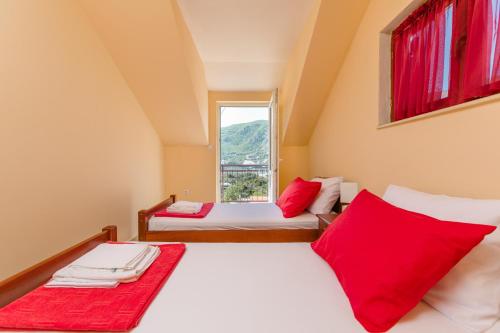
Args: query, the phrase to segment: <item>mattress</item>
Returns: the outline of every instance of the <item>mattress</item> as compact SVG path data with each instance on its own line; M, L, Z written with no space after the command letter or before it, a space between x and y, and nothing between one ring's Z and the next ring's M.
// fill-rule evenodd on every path
M138 333L165 331L180 333L257 333L361 333L366 331L354 318L347 299L331 268L310 249L309 244L303 243L268 244L217 244L188 244L186 254L158 296L147 311L140 324L133 332ZM392 329L390 333L468 333L425 303L421 303ZM498 333L498 327L494 327L489 333Z
M333 272L325 262L314 253L306 243L258 244L245 243L239 244L188 244L186 253L176 269L146 312L139 325L132 333L172 332L181 333L363 333L366 332L354 318L347 299ZM389 332L394 333L468 333L425 303L420 303ZM500 324L497 325L485 333L500 333Z
M261 230L272 229L318 229L318 218L313 214L306 212L293 218L284 218L280 209L273 203L240 203L236 204L222 203L220 204L215 204L210 213L204 218L200 219L161 217L152 217L149 221L149 231L156 231L179 230L248 230L257 229Z

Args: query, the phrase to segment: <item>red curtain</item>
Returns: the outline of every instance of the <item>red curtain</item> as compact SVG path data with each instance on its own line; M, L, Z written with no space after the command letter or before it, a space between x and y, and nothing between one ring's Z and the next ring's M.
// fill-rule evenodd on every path
M464 62L462 101L465 101L490 95L500 91L500 41L498 31L498 12L497 1L493 0L477 0L473 1L469 0L467 8L467 38Z
M448 89L450 81L444 85L445 56L451 57L449 53L445 55L446 8L454 5L452 0L430 0L421 7L399 26L393 33L392 43L393 51L393 120L396 121L432 111L449 105L450 101Z
M394 31L392 39L393 55L392 63L393 121L401 120L438 109L498 93L500 92L500 0L430 0L419 8ZM449 20L452 15L452 26Z

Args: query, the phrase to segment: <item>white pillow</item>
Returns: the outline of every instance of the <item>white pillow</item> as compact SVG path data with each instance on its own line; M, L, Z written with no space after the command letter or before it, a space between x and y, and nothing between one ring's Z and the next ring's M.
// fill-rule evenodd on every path
M312 214L327 214L331 212L333 207L339 198L340 196L340 185L343 181L343 177L334 177L330 178L315 178L310 181L321 182L322 184L320 191L313 202L308 209Z
M474 332L483 332L494 325L500 317L500 230L498 229L489 235L465 257L439 282L423 297L426 302L452 320ZM428 194L402 187L390 185L383 196L384 200L398 207L448 221L466 222L479 224L500 225L500 200L479 200Z

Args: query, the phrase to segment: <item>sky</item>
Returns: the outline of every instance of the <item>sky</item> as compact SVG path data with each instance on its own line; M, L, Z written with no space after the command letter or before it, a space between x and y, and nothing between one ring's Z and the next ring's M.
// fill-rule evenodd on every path
M226 127L235 124L251 122L257 120L269 120L269 110L267 106L265 107L221 107L221 127Z

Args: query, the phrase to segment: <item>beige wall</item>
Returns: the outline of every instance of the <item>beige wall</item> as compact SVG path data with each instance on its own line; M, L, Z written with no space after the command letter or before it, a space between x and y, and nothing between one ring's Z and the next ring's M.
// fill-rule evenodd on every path
M167 194L176 194L178 200L187 200L209 202L215 202L216 198L215 181L215 174L216 170L215 163L215 147L211 148L208 146L165 146L164 151L165 160L164 163L166 191ZM185 194L185 190L190 192Z
M162 198L164 187L162 172L163 154L160 140L82 11L74 1L58 0L35 1L27 0L2 0L0 4L0 44L2 48L0 59L0 261L0 279L5 277L99 231L105 225L118 224L120 239L127 239L136 234L136 213L138 209L149 205Z
M116 64L161 138L165 145L206 145L208 141L208 91L206 83L203 63L175 0L78 0L79 4L82 6ZM187 132L184 128L191 128Z
M210 202L216 201L216 153L217 105L218 102L265 102L269 101L271 97L271 93L267 92L209 92L209 146L165 146L165 176L166 192L169 194L176 194L180 200L190 200Z
M208 88L205 73L205 66L200 56L190 31L185 21L182 13L178 5L176 0L171 0L172 7L179 31L180 39L182 43L183 47L184 62L189 72L196 101L198 105L198 109L203 126L204 136L208 141Z
M279 190L279 193L281 193L289 183L293 180L298 177L302 177L304 179L308 179L310 176L308 160L308 156L309 152L307 146L281 146L280 149Z
M408 4L409 0L372 0L359 29L310 142L310 170L312 174L338 174L359 182L363 186L381 195L389 183L409 186L420 190L474 197L500 199L500 174L497 169L500 164L500 102L494 102L435 117L383 129L377 129L378 118L379 32Z
M300 146L307 145L319 117L324 107L330 90L341 67L354 35L370 0L345 1L341 0L323 0L316 1L316 5L289 61L284 81L281 87L281 100L284 107L282 129L281 136L285 145L294 146Z
M321 3L321 0L315 0L315 1L310 14L290 56L287 63L283 80L279 89L280 129L280 137L282 142L284 139L292 113L294 109L296 97L301 81L304 68L306 62L311 41L318 16Z

